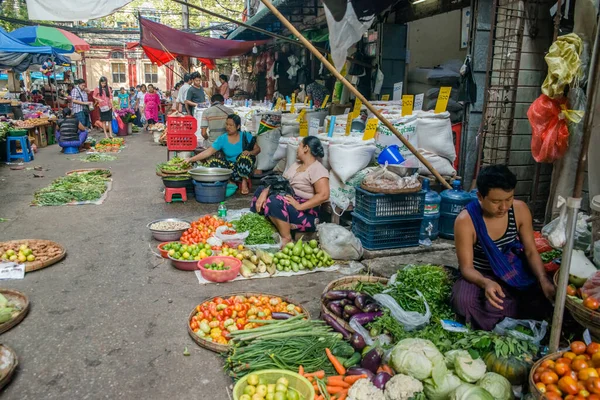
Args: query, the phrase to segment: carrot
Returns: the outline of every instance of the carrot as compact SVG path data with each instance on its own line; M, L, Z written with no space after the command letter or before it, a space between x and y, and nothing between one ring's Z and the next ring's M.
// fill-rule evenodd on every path
M361 374L363 375L356 375L346 376L344 379L345 382L351 385L355 383L357 381L361 379L367 378L367 375L365 374Z
M389 365L385 364L381 366L381 370L382 368L383 372L386 372L392 376L396 375L395 374L391 367Z
M308 379L312 384L314 381L314 377L310 376L305 376L307 380Z
M304 375L304 369L302 365L299 366L299 370L298 372L301 376Z
M331 386L337 386L345 388L349 388L350 384L344 381L342 376L331 376L329 378L328 376L326 383Z
M339 375L345 375L346 371L344 367L331 352L330 348L326 348L326 354L329 360L332 364Z
M335 394L343 392L347 392L348 389L346 388L341 387L337 386L327 386L327 392L330 394Z
M316 396L315 396L314 400L324 400L324 397L320 395Z
M338 400L345 400L347 397L347 392L343 392L339 394Z
M304 376L308 378L309 377L313 377L317 378L322 379L325 377L325 372L324 370L320 370L312 373L306 373Z

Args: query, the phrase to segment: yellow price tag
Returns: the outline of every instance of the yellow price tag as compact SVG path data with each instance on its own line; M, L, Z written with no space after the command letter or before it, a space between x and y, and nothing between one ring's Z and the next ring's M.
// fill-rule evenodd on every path
M292 94L291 100L291 104L290 111L291 113L295 113L295 108L296 94L294 91Z
M414 100L414 96L412 95L405 95L403 96L402 97L402 116L404 116L411 115L413 111Z
M452 88L450 87L441 87L439 93L434 113L441 113L446 111Z
M308 96L305 96L305 100L304 103L305 105L309 105L309 100Z
M299 122L303 120L307 111L305 110L307 109L302 109L299 114L297 118L298 123Z
M390 95L388 94L384 94L386 95L382 95L381 100L384 101L389 101Z
M348 136L349 136L351 132L351 128L352 122L354 118L352 113L351 112L348 116L347 122L345 135Z
M331 96L327 95L326 96L322 104L321 108L324 109L326 107L330 97Z
M374 139L377 129L379 122L380 121L376 118L372 118L367 121L367 122L365 131L363 136L363 140L367 140Z
M360 111L362 106L362 102L360 99L356 98L355 100L355 104L352 113L356 119L360 114Z
M300 137L304 137L308 136L308 122L306 118L303 118L300 122L299 130L300 134L299 132Z

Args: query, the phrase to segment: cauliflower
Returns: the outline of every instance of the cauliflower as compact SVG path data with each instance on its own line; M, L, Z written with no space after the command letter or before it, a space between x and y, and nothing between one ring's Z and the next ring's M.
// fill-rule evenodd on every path
M410 376L401 374L397 374L388 381L385 387L385 400L407 400L416 399L423 396L419 396L423 390L423 384L418 380Z
M360 379L352 385L348 393L348 400L386 400L383 391L379 389L372 384L369 379Z

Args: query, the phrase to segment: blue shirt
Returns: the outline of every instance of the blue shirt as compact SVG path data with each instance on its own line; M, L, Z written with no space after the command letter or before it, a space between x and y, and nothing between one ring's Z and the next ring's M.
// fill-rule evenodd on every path
M121 109L128 108L129 106L129 94L126 93L124 94L119 93L118 96L120 103L120 107Z
M226 159L231 162L235 162L237 158L243 151L243 137L245 134L248 142L252 140L252 134L243 130L240 134L240 138L238 142L234 144L229 143L227 132L218 137L216 141L211 146L218 151L222 151L225 155Z

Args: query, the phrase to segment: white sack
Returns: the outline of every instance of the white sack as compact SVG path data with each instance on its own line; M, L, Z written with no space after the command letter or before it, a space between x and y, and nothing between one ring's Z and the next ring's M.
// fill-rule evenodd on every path
M281 136L281 132L280 128L275 128L256 137L258 146L261 148L261 152L257 156L256 169L266 171L273 169L276 166L277 162L273 157L279 145L279 140Z
M452 162L456 159L456 155L450 118L450 114L447 112L436 114L429 112L418 112L416 130L419 148L421 148L445 158Z
M372 159L376 148L373 140L367 141L363 141L357 138L357 142L348 141L347 144L335 144L335 139L330 140L329 153L329 163L332 169L343 182L348 180L359 171L368 166Z
M452 163L447 159L438 155L423 149L419 148L418 150L423 156L442 176L456 176L456 171L453 167ZM419 174L424 175L431 175L431 173L425 165L419 162L420 166L419 170Z
M412 152L400 141L393 132L380 122L378 125L377 132L375 140L377 149L375 153L376 158L387 146L394 145L398 145L402 156L406 159L413 156ZM417 128L417 120L416 116L411 116L411 117L398 120L390 120L390 121L403 137L406 138L413 147L418 148L419 144L416 126Z

